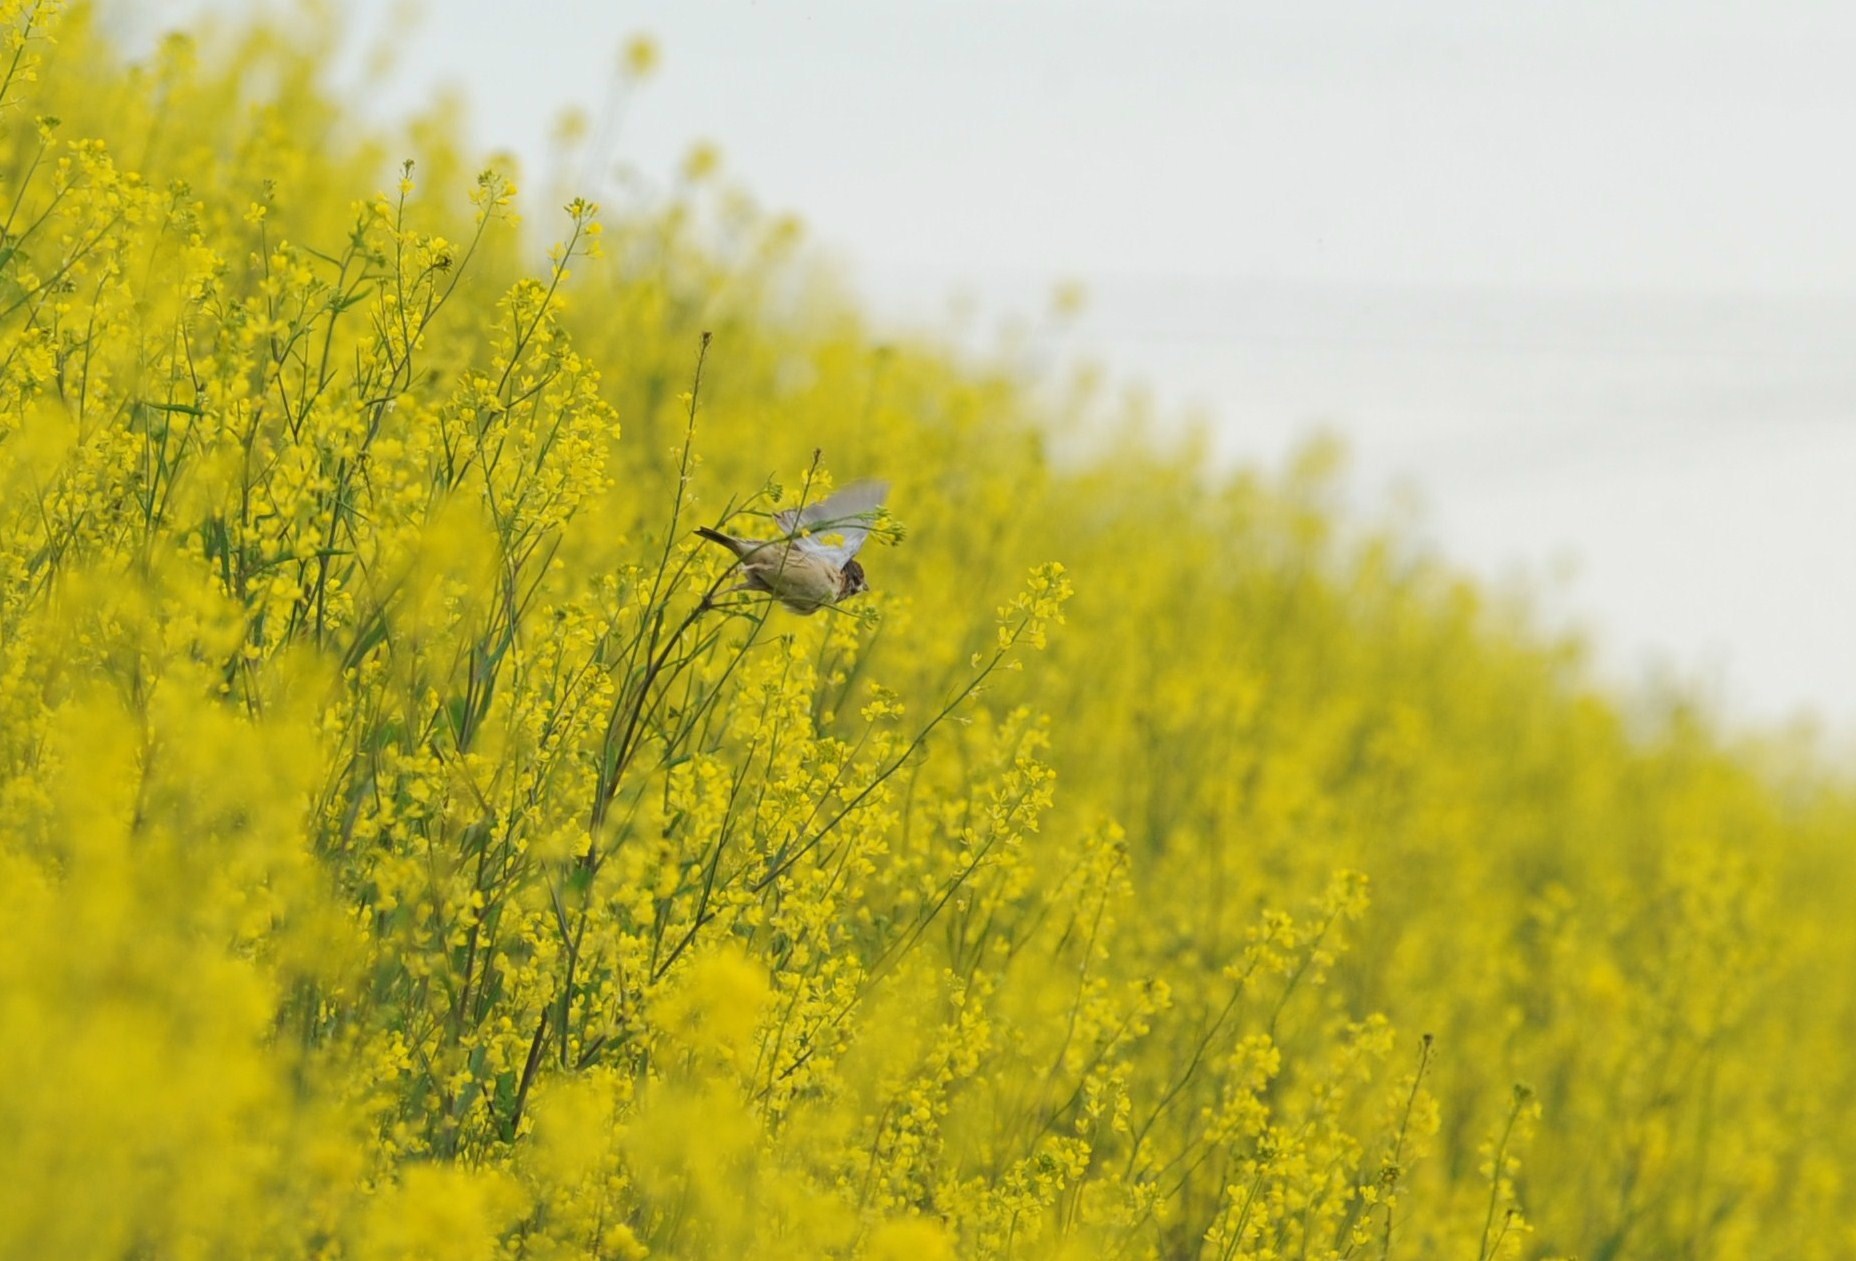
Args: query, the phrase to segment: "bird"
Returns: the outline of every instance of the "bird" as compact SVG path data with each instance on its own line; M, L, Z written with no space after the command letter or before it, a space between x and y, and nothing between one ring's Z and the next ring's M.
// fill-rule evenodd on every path
M751 590L769 592L787 609L806 616L868 590L865 572L855 556L866 540L889 488L885 482L867 481L850 484L828 498L801 508L780 511L773 516L781 535L765 540L739 538L705 526L695 533L730 550L737 558L745 580L728 591Z

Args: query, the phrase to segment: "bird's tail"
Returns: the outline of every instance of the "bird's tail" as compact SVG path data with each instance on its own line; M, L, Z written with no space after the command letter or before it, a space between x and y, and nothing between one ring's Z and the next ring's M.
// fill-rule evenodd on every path
M727 548L738 557L743 555L744 549L742 541L707 526L698 526L695 532L701 537L719 544Z

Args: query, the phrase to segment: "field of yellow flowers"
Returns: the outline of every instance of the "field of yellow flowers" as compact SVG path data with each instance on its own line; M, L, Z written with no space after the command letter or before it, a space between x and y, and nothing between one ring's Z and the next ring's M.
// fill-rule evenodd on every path
M1844 1259L1856 1255L1856 799L1808 748L1722 734L1679 700L1625 703L1596 689L1578 653L1388 529L1337 513L1333 451L1317 444L1280 474L1222 473L1079 385L1070 398L919 345L879 343L782 221L721 182L705 152L660 204L515 215L515 172L479 171L443 111L371 140L320 86L330 36L312 23L177 37L130 65L87 10L3 0L0 65L0 1256L40 1258L1331 1258ZM868 598L811 619L711 592L727 560L694 526L767 531L766 514L861 475L895 482Z

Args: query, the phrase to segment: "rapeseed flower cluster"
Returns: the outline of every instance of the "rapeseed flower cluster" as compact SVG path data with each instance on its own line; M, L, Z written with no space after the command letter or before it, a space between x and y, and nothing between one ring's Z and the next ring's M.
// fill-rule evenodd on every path
M1318 443L1280 475L1216 474L1083 379L1065 395L917 344L878 344L785 219L759 211L705 146L666 199L601 210L561 189L546 255L515 221L518 173L469 163L442 108L389 136L362 135L319 85L333 37L309 18L169 38L145 63L126 63L87 8L0 0L0 1197L0 1256L959 1258L1822 1257L1856 1254L1856 1070L1852 1070L1851 795L1801 747L1723 737L1677 699L1645 713L1593 689L1577 653L1387 529L1347 522L1334 506L1333 450ZM728 577L695 525L742 529L857 474L895 482L868 599L810 619L715 594ZM644 41L623 54L628 83L658 62Z

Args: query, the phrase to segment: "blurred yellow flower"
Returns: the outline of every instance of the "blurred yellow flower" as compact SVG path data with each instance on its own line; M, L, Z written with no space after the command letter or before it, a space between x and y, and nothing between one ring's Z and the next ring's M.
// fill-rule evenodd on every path
M621 66L626 75L634 79L644 79L655 73L661 58L660 49L654 38L641 34L628 38L621 51Z

